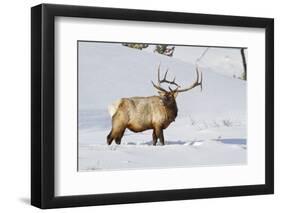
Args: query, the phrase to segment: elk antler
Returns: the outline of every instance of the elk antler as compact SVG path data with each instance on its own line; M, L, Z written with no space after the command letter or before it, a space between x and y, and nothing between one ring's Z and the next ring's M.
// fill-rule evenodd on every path
M158 70L158 85L155 85L153 81L151 81L154 87L159 90L164 92L168 92L168 91L161 87L161 83L168 83L168 84L177 86L177 88L176 89L172 89L170 86L168 87L171 92L185 92L190 90L198 86L200 86L202 92L202 80L203 78L202 73L201 71L199 75L199 68L197 64L196 67L196 74L197 76L195 81L192 85L188 87L183 89L179 89L181 86L176 83L175 80L177 78L175 78L171 81L170 81L166 79L168 71L168 68L166 71L163 79L161 81L160 78L160 65L159 63Z
M198 86L200 86L201 87L201 91L202 91L202 81L203 77L202 76L202 72L200 72L200 77L199 74L199 69L197 64L196 66L196 76L197 74L196 80L192 85L186 88L182 89L178 89L175 91L180 92L185 92L190 90ZM199 80L200 78L200 82Z
M160 78L160 65L159 63L158 70L158 85L155 85L153 81L151 81L154 87L159 90L164 92L168 92L163 88L161 87L161 83L168 83L168 84L177 86L177 88L173 90L173 88L172 90L170 86L169 85L169 90L171 91L175 91L179 88L181 87L175 82L175 78L176 80L175 76L174 79L171 81L170 81L166 79L168 71L168 68L166 71L163 79L161 81Z

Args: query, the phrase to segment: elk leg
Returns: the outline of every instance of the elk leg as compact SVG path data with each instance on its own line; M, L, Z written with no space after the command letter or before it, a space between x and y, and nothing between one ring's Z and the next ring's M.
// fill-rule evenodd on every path
M121 144L121 140L124 134L125 130L125 128L118 136L115 140L115 143L119 145Z
M161 128L160 135L160 143L163 145L165 145L164 138L163 130Z
M115 139L115 143L118 145L122 144L121 143L121 138L119 137Z
M111 136L115 142L115 143L119 145L123 136L124 132L126 128L126 126L128 122L128 115L122 111L119 111L115 113L115 114L112 118L112 127Z
M154 129L153 132L152 136L153 140L153 145L155 146L157 142L157 137Z
M112 142L114 138L112 136L112 132L111 130L107 137L107 144L110 145L111 145Z
M156 128L156 131L155 131L157 138L159 138L161 144L164 145L165 143L164 144L164 139L163 130L160 128Z

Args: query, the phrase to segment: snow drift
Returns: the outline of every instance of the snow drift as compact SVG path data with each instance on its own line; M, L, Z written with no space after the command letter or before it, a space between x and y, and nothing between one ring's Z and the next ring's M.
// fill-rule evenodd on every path
M157 67L161 62L162 74L169 68L168 78L176 76L177 82L182 86L191 84L196 76L194 63L176 58L125 47L120 44L85 42L79 42L79 122L79 135L78 139L79 149L79 157L78 161L79 171L115 169L133 169L175 167L231 165L246 163L246 155L247 151L246 140L246 81L219 74L221 72L230 72L225 66L199 66L203 74L203 90L196 88L188 92L179 94L177 101L179 112L175 122L170 125L164 132L166 146L152 146L152 131L147 131L140 133L134 133L126 131L120 146L115 145L111 146L106 146L106 137L111 127L111 118L107 110L108 105L122 97L143 96L149 96L157 94L150 81L157 79ZM185 54L192 55L192 49L180 47L182 59ZM229 54L230 49L225 49L225 55ZM239 63L235 60L230 63ZM222 50L218 56L223 55ZM195 50L194 54L200 55ZM176 46L175 55L177 50Z

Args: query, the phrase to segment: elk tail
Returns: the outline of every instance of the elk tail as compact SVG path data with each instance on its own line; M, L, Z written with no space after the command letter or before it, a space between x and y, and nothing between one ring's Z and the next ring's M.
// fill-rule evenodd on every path
M121 100L118 100L116 101L110 105L108 107L108 111L111 117L113 117L117 110L121 102Z

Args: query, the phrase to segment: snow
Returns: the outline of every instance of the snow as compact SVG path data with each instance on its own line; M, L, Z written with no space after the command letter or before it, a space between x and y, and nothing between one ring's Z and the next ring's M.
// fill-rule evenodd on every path
M225 76L234 77L238 78L242 76L244 70L242 62L242 57L240 52L240 48L230 48L210 47L200 61L201 66L208 68L212 68L213 71ZM207 48L207 47L183 46L177 46L172 57L189 63L194 63L202 54ZM155 48L155 45L151 45L144 50L148 52L153 52ZM247 48L246 51L246 58L247 56Z
M221 63L208 63L207 67L205 62L200 62L199 66L203 74L203 88L202 93L198 87L186 93L179 94L177 101L179 111L176 120L164 132L166 146L161 146L158 142L157 146L152 146L152 131L148 130L141 133L136 133L126 130L121 145L114 144L109 147L106 143L106 137L111 128L111 119L107 109L108 105L122 97L141 96L149 96L157 94L150 81L157 79L157 65L161 64L162 75L169 67L168 79L176 76L176 81L181 85L189 85L195 78L195 60L201 55L204 48L176 47L174 58L147 51L129 48L118 44L87 42L79 42L79 108L78 167L79 171L138 169L177 167L212 166L220 166L247 164L246 117L246 81L231 77L233 70ZM219 49L216 57L223 58L232 55L237 49ZM233 60L229 58L231 64L242 66L238 60ZM184 55L190 60L182 60ZM211 48L206 55L211 53Z

